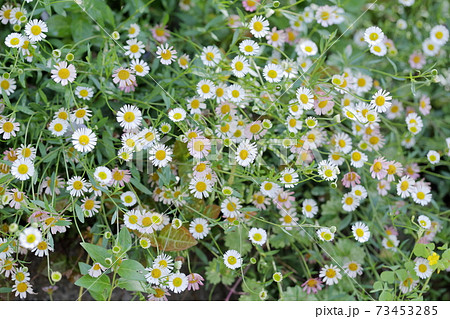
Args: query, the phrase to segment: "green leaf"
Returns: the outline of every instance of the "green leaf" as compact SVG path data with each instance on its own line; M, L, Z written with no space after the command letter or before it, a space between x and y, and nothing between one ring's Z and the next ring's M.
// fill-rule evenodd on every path
M379 301L391 301L393 300L393 296L391 292L387 291L384 291L380 294Z
M137 179L133 178L132 177L130 181L133 186L134 186L139 190L144 193L148 195L152 195L152 192L139 181Z
M84 223L84 213L82 209L79 205L76 204L75 207L76 215L78 219L79 219L81 223Z
M394 282L395 278L395 273L392 271L383 271L380 276L382 280L388 282L390 284L392 284Z
M147 236L145 235L142 236L149 238L150 242L152 246L157 247L162 251L180 251L185 250L197 244L197 240L192 236L188 229L182 226L178 229L174 229L170 223L163 228L157 236L151 234Z
M78 265L79 265L80 273L83 275L87 275L89 270L91 267L91 265L81 262L79 262Z
M378 281L374 282L373 286L373 290L370 292L374 292L378 291L383 290L383 283L381 281Z
M146 281L145 277L144 272L147 272L143 266L138 262L134 260L130 259L131 260L124 260L120 265L120 267L118 271L118 274L123 278L131 280L144 281Z
M413 253L418 257L420 257L427 258L429 254L428 255L427 246L424 244L418 243L414 248Z
M120 278L118 281L118 287L124 289L128 291L147 292L148 292L147 285L149 284L145 283L141 282L143 281L129 280L124 278Z
M296 286L292 287L287 287L285 291L283 291L282 295L280 300L283 301L317 301L317 298L313 295L309 295L305 292L303 290L300 286Z
M123 227L119 233L118 238L118 243L122 250L120 251L124 253L130 249L132 245L132 241L131 236L127 228L125 227Z
M104 259L111 257L111 254L104 248L103 247L88 243L81 243L81 246L87 251L89 255L95 262L100 262L103 266L107 266L107 264Z
M400 269L396 271L395 272L400 281L403 281L407 279L408 277L408 272L404 269Z
M14 288L8 287L0 287L0 293L8 293L12 292L12 289Z
M104 274L96 278L92 277L89 275L85 275L83 276L75 282L75 285L86 288L96 300L106 300L106 296L109 292L111 288L110 280L107 275Z
M227 233L226 232L225 241L225 245L230 249L236 250L237 251L241 254L243 255L251 251L252 247L252 246L248 239L248 232L241 227L240 229L236 229Z

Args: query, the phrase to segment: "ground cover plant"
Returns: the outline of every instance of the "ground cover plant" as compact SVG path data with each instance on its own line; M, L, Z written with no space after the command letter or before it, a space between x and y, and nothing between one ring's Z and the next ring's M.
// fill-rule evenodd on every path
M448 41L449 1L379 0L374 2L355 0L315 1L141 0L113 1L79 0L4 1L0 9L0 300L415 300L449 300L450 251L448 247L450 127Z

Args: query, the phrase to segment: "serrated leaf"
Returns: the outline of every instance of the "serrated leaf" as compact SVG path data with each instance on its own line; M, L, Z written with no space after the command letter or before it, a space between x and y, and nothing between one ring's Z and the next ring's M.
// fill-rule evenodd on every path
M174 229L171 224L167 224L155 237L153 234L147 235L143 235L143 237L147 237L153 247L158 247L159 250L164 251L180 251L185 250L197 244L197 240L190 234L189 230L182 226L178 229Z

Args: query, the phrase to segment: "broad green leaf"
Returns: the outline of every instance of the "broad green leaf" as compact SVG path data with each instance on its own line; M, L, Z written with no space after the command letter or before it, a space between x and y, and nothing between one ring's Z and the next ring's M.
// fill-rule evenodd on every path
M148 292L148 287L147 289L148 284L141 281L131 280L126 279L124 278L120 278L118 281L118 287L126 290L129 291Z
M162 251L180 251L185 250L197 244L197 240L190 234L189 230L182 226L178 229L174 229L170 224L164 227L156 237L151 235L145 237L149 238L151 245L155 247Z
M111 254L104 248L103 247L88 243L81 243L81 246L87 251L89 255L95 262L100 262L103 266L107 266L107 264L105 261L106 258L111 257Z
M388 291L384 291L380 294L379 301L392 301L393 299L392 293Z
M147 280L145 278L144 272L145 274L147 272L143 266L138 262L130 259L131 260L124 260L120 265L120 267L118 271L118 274L123 278L131 280L143 281Z
M109 291L111 287L109 277L104 274L96 278L92 277L89 275L85 275L83 276L75 282L75 285L86 288L90 291L96 292L101 294L106 291Z
M392 271L383 271L380 276L382 280L388 282L390 284L392 284L394 282L395 278L395 273Z
M78 265L79 265L80 273L83 275L87 275L89 270L92 266L88 264L81 262L79 262Z
M119 245L121 248L121 252L124 253L130 249L132 245L132 241L131 236L127 228L125 227L123 227L120 231L118 237L118 241Z

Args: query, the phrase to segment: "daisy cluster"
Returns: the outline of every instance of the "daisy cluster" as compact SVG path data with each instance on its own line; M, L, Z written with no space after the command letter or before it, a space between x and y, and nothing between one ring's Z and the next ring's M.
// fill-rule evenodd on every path
M17 298L34 293L27 265L30 255L51 258L52 252L61 248L58 241L73 232L93 261L80 266L81 279L75 283L88 289L94 299L107 299L90 286L83 286L83 280L112 280L111 291L116 287L127 289L148 300L165 300L172 294L199 290L205 282L229 286L228 301L243 276L254 286L242 295L243 300L274 298L286 299L292 286L306 298L325 298L321 294L346 294L350 298L373 299L362 287L379 279L378 268L400 269L392 289L377 280L373 290L383 296L421 298L415 291L428 285L432 273L450 268L443 214L449 210L441 190L448 179L450 132L443 124L449 110L443 98L447 83L435 75L445 71L449 32L442 17L413 21L420 11L413 1L397 1L390 9L391 19L374 26L386 9L382 4L362 3L354 8L304 2L284 4L255 0L246 0L232 6L206 2L196 4L209 9L212 17L204 17L193 2L185 0L173 7L161 22L153 14L150 19L133 14L139 10L128 3L117 18L103 1L92 15L82 0L69 9L93 26L81 40L76 32L66 35L58 27L59 6L54 17L40 2L4 3L0 10L2 53L0 124L3 157L0 166L0 273ZM58 282L64 269L48 264L50 285ZM121 234L125 230L133 244L126 244ZM134 266L131 276L121 265ZM439 244L443 257L434 251Z

